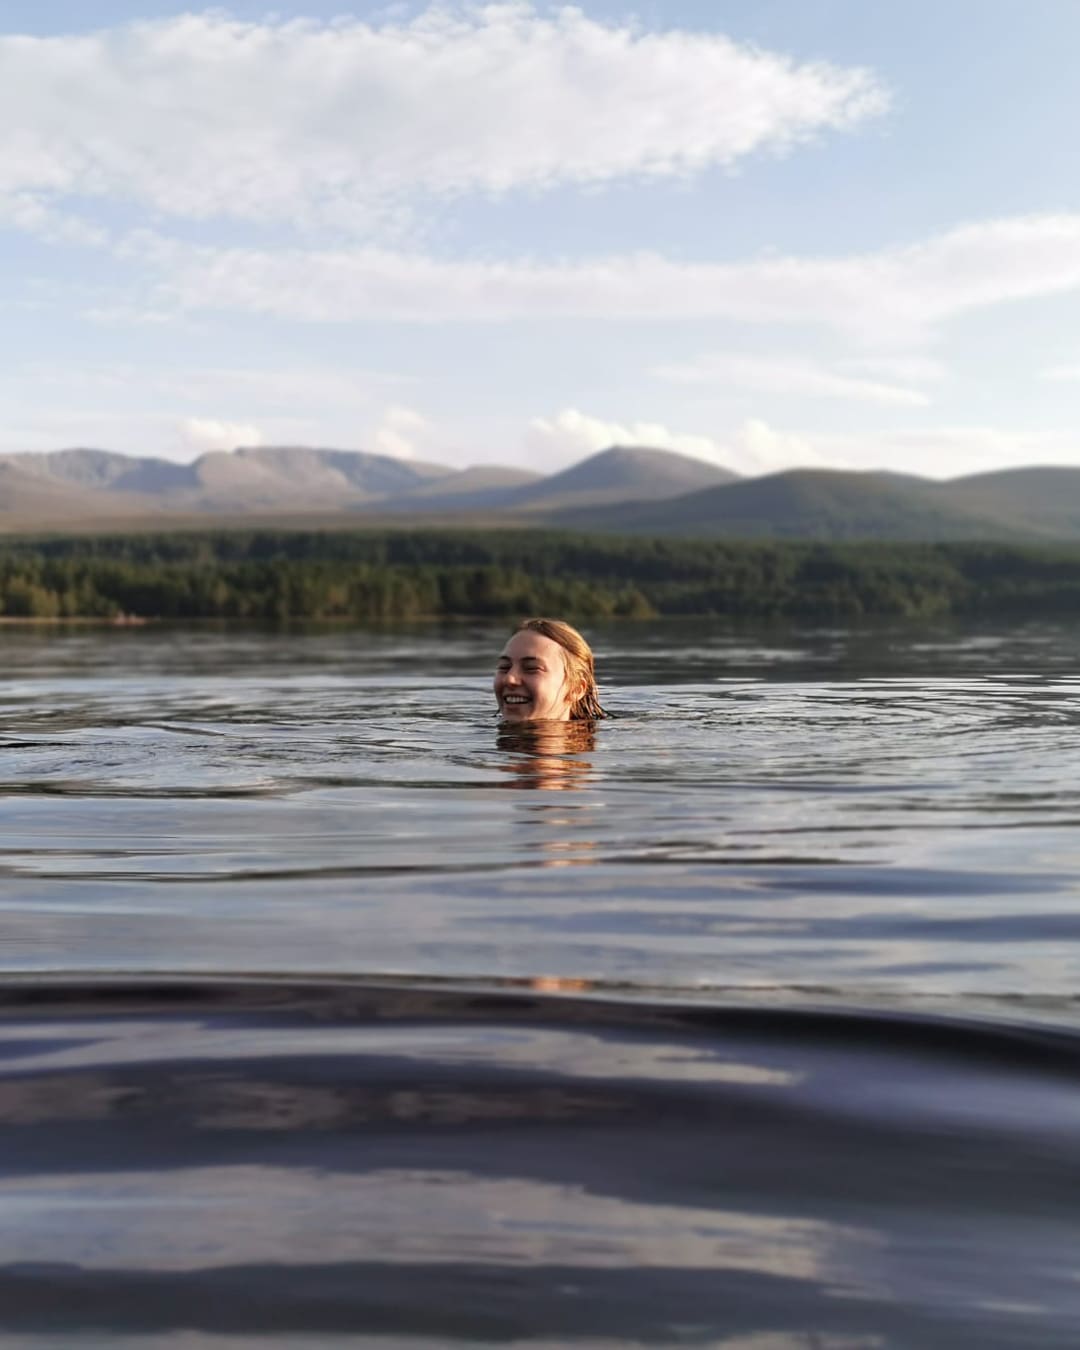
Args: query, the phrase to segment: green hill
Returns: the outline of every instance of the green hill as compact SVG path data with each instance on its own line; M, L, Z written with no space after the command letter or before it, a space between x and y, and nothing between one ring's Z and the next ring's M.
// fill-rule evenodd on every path
M1028 534L1060 538L1080 538L1080 468L1064 467L1034 467L1012 469L951 480L939 486L942 500L1001 522L1003 527Z
M663 502L560 514L561 526L639 532L753 538L928 540L933 539L1012 538L1028 533L1021 522L1008 521L1001 512L980 511L978 503L944 493L942 484L910 476L881 472L856 472L817 469L788 471L759 478L741 480Z
M673 498L735 480L736 476L729 470L696 458L671 452L646 448L614 446L570 467L519 490L506 500L505 509L541 513L634 501L639 502Z
M614 446L549 476L507 466L481 465L464 470L362 452L296 447L265 447L209 452L188 465L88 449L0 456L0 531L10 533L50 527L66 530L130 525L134 528L188 527L199 523L340 526L362 519L376 526L549 527L705 538L918 541L1066 541L1080 539L1080 468L1019 468L943 481L890 472L796 469L749 479L697 458L645 447Z

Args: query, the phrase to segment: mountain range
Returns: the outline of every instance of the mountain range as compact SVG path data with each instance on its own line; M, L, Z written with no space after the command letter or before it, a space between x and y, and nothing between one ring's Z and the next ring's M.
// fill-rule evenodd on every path
M341 517L341 523L361 517L439 516L507 514L526 519L544 519L562 510L598 508L645 500L657 501L735 480L730 471L694 458L651 449L614 447L551 476L500 466L476 466L458 471L442 465L361 452L303 447L247 447L228 452L210 452L185 465L158 458L134 457L92 448L0 456L0 530L139 522L159 524L202 517L210 522Z
M146 527L165 528L175 524L374 524L379 522L486 525L506 524L696 536L826 539L1080 539L1080 468L1021 468L942 481L889 472L796 469L749 479L696 458L651 448L614 446L549 476L495 465L463 469L363 452L303 447L259 447L207 453L189 465L86 448L0 456L0 532Z

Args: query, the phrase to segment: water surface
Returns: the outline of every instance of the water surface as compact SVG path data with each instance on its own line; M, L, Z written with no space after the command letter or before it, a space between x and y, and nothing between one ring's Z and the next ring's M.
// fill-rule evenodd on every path
M732 632L715 625L667 623L593 628L609 722L530 738L498 728L487 683L503 632L469 625L389 631L3 629L7 676L0 698L0 1331L17 1344L267 1344L450 1344L718 1344L732 1346L1073 1346L1080 1338L1078 939L1080 638L1067 628Z

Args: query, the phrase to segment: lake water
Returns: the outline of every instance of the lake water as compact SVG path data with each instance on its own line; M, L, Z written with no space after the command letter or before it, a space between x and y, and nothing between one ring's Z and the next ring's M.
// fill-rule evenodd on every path
M0 629L7 678L0 699L0 1342L17 1346L286 1347L465 1345L721 1345L735 1349L1077 1346L1080 1329L1080 631L1062 627L731 631L705 622L590 627L610 721L561 735L500 730L488 686L504 630L469 625L389 631Z

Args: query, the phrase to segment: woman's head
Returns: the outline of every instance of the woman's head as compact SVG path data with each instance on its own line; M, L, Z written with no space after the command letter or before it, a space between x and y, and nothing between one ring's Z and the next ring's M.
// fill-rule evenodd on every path
M599 702L595 679L593 654L587 642L575 628L560 620L534 618L521 621L500 654L493 685L501 714L506 721L515 722L544 720L573 721L592 719L606 716Z

